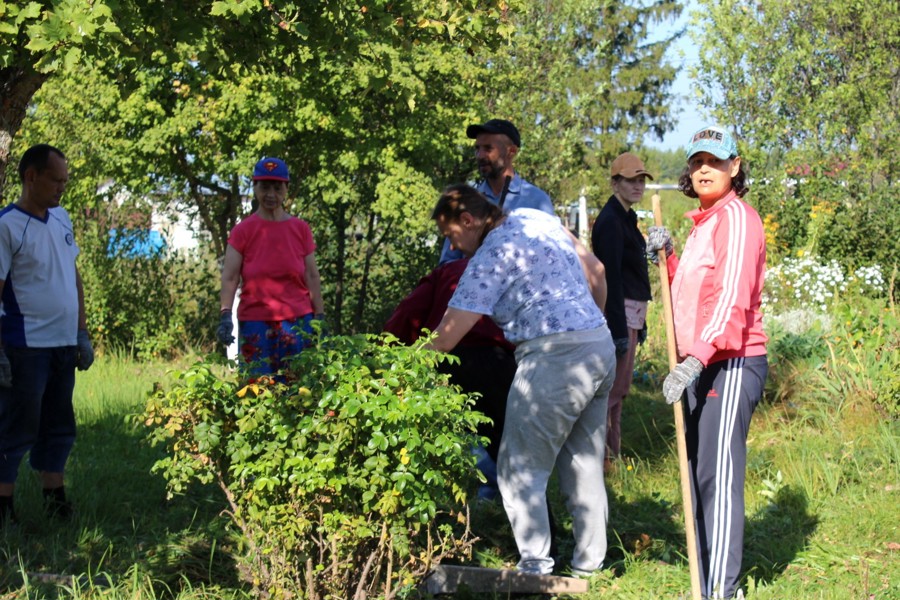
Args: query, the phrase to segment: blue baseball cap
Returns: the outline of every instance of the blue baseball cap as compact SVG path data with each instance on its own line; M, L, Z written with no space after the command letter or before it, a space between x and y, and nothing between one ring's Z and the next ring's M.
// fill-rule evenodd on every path
M290 182L289 174L287 166L283 160L276 158L267 157L258 161L254 169L253 177L253 181L268 180Z
M707 152L723 160L738 156L737 145L734 137L726 130L718 126L713 125L705 127L694 133L688 146L686 154L687 159L700 152Z

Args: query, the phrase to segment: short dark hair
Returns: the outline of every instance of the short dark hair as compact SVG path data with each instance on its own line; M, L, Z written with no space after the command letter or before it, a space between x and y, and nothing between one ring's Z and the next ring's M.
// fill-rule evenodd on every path
M25 174L28 168L33 168L39 173L45 169L49 161L49 157L51 153L55 154L66 161L66 157L61 150L48 144L38 144L32 146L23 153L18 166L18 172L21 180L24 182Z
M479 247L489 232L494 229L503 217L503 212L501 208L487 199L483 194L467 184L455 184L446 188L440 197L432 213L431 219L436 220L444 219L450 222L457 222L463 212L468 212L475 218L484 219L485 223L479 242Z
M499 207L488 200L484 195L474 188L466 184L456 184L448 187L443 191L431 215L432 220L445 219L454 222L458 220L463 212L467 212L477 218L495 221L502 216L502 211Z
M745 169L745 162L741 160L738 173L731 178L731 186L739 198L743 198L749 191L748 175ZM686 166L679 177L678 188L685 196L692 198L698 198L698 194L694 191L690 175L690 167Z

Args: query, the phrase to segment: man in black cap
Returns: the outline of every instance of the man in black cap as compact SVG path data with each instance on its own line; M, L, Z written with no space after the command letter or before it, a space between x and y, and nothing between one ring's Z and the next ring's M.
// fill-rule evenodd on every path
M518 130L510 121L501 119L492 119L482 124L469 125L466 130L467 137L474 140L475 157L482 180L474 187L492 202L499 205L507 212L516 208L533 208L555 216L552 201L547 193L524 179L514 171L513 161L521 146L521 138ZM463 257L459 251L450 249L449 242L445 241L439 264Z

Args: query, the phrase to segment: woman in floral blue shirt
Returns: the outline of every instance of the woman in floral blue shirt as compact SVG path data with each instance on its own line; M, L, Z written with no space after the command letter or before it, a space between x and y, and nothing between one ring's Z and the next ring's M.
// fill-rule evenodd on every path
M439 326L433 347L448 352L483 315L489 315L516 346L517 371L508 399L505 426L498 458L499 487L521 557L517 567L522 571L546 575L554 570L554 559L550 557L551 533L546 497L547 482L554 467L558 470L560 486L573 519L575 547L571 563L573 575L587 575L602 566L606 551L607 502L603 474L608 393L613 381L616 361L614 345L601 310L606 294L603 265L568 232L556 217L531 209L517 209L505 214L474 189L464 184L445 189L431 216L452 246L471 258Z

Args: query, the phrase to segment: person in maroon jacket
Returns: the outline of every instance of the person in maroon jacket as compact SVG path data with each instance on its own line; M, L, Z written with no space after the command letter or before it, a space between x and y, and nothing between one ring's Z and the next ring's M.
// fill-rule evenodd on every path
M486 451L487 457L480 455L479 467L488 479L488 483L479 489L478 496L490 500L497 496L496 477L496 462L504 425L507 398L516 370L514 347L489 317L483 316L450 353L461 359L458 364L441 363L441 370L450 374L452 383L458 385L467 393L479 393L475 408L490 418L492 423L482 425L478 433L490 440L486 448L477 451ZM468 257L443 263L421 279L414 290L402 300L384 325L384 331L393 334L404 344L411 344L422 335L423 328L433 331L440 322L460 278L468 263Z

